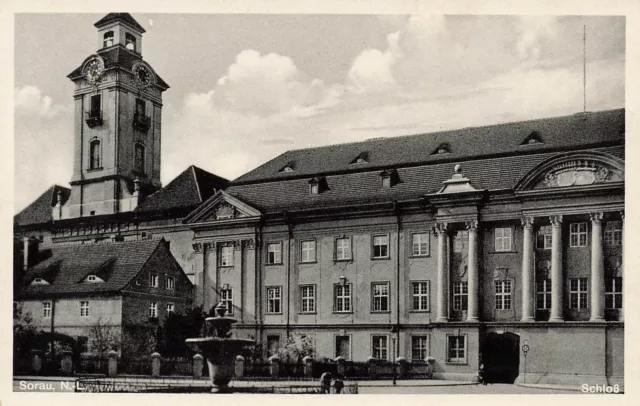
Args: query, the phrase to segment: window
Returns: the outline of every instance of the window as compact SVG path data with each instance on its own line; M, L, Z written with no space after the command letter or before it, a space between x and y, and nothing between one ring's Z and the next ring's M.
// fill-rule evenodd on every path
M89 302L87 301L81 301L80 304L80 316L83 317L88 317L89 315Z
M429 311L429 286L427 281L422 281L420 282L412 282L412 310L417 311Z
M149 284L151 288L152 287L156 288L159 286L158 281L158 275L156 274L150 274Z
M113 31L109 31L105 33L103 37L103 46L104 48L112 46L114 43L114 33Z
M167 316L175 312L175 305L172 303L168 303L166 307L166 312Z
M622 277L614 277L606 280L605 285L605 308L610 309L622 309Z
M267 290L267 313L276 314L281 313L281 299L282 301L281 294L281 287L268 287Z
M90 142L90 169L99 169L101 166L101 149L100 140L95 139Z
M95 282L97 281L97 277L94 275L90 275L87 277L87 281L90 282Z
M93 118L97 118L100 117L101 113L101 97L100 93L95 95L90 96L90 106L89 117Z
M135 150L134 167L137 171L144 172L145 170L145 147L141 144L136 142L135 146Z
M175 289L175 278L173 277L168 276L167 278L166 276L166 289L172 290Z
M319 193L319 187L318 183L311 183L310 186L310 194L314 195L318 195Z
M512 229L508 227L499 227L495 229L495 251L500 252L511 251L512 235Z
M416 233L412 235L412 256L427 256L429 253L429 233Z
M84 353L88 352L88 337L84 336L78 336L76 340L77 342L78 349L80 353Z
M372 312L385 312L389 311L389 282L384 282L382 283L372 283Z
M428 355L428 336L423 335L421 336L412 336L411 341L412 361L425 361Z
M379 236L373 236L373 258L389 258L389 235L381 235Z
M300 307L302 313L315 313L315 285L300 285L301 309Z
M352 312L351 303L351 286L352 285L348 284L343 285L334 285L334 312L340 313L341 312Z
M372 357L381 360L388 360L388 336L384 335L373 335L372 338Z
M222 246L221 249L220 265L224 267L233 266L233 246Z
M570 224L570 247L587 247L587 222L584 223L574 223Z
M351 240L348 236L344 238L337 238L336 243L335 250L336 254L335 256L336 260L351 260Z
M281 243L279 242L277 243L268 243L267 246L267 264L281 264L282 262L281 249Z
M506 310L511 309L511 302L512 284L512 280L496 280L495 283L495 292L496 310Z
M622 246L622 221L610 221L606 223L604 233L604 241L606 246Z
M542 310L551 308L551 279L543 279L536 282L536 308Z
M149 309L149 317L152 318L156 318L157 316L157 302L150 302Z
M277 353L280 347L280 336L278 335L268 335L267 338L267 347L268 355L278 354Z
M226 307L227 311L226 315L232 315L233 313L233 292L231 288L227 288L229 289L222 289L221 292L221 301Z
M385 188L390 188L391 186L391 176L389 175L384 175L386 176L382 176L382 187Z
M126 33L125 34L125 47L130 50L132 51L136 51L136 39L132 34Z
M146 115L146 103L143 99L137 98L136 101L136 106L135 115L139 117L139 118L147 116Z
M586 309L588 306L588 278L575 278L569 280L570 284L570 309Z
M50 302L43 302L43 318L51 318L52 308L52 303Z
M467 310L468 306L468 282L453 282L453 309L457 311Z
M316 262L316 244L315 240L311 240L307 241L301 241L301 262Z
M536 244L537 249L546 250L551 249L552 245L552 226L541 226L537 233Z
M335 337L335 355L336 357L340 356L347 360L351 359L350 354L351 345L350 347L350 336L344 335L340 335Z
M457 336L449 335L447 342L447 362L456 363L466 363L466 340L464 335Z

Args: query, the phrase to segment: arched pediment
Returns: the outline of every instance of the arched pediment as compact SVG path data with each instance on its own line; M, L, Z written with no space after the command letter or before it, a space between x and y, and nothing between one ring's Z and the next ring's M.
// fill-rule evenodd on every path
M618 158L605 153L597 152L580 152L578 153L569 153L554 157L541 163L524 176L517 184L515 190L520 191L536 189L571 187L607 183L620 182L624 181L624 162Z

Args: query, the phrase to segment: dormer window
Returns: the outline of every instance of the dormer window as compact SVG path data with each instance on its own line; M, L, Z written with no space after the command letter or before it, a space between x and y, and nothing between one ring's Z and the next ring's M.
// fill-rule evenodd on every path
M313 195L317 195L321 193L327 189L326 181L325 178L314 178L309 181L309 186L310 194Z
M521 146L531 145L542 144L544 143L541 137L537 131L534 131L526 137L521 144Z
M97 283L104 282L104 280L100 278L95 275L88 275L85 280L88 283Z
M136 50L136 38L132 34L126 33L125 36L125 47L130 50L135 52Z
M112 46L114 43L114 33L113 31L109 31L105 33L103 37L103 47L106 48Z
M385 188L390 188L395 185L398 181L398 175L396 169L391 169L393 170L385 170L380 173L380 175L382 183L382 187Z
M295 169L295 162L292 161L288 163L283 167L278 171L282 173L286 173L293 172Z
M319 186L317 182L310 184L310 194L314 195L318 195L319 193Z
M361 164L368 163L368 153L366 152L361 152L356 158L349 163L352 164Z
M441 144L436 148L432 154L433 155L446 154L451 152L450 147L448 143L444 143L442 144Z
M37 277L35 278L34 278L31 284L34 285L49 285L49 282L41 278Z

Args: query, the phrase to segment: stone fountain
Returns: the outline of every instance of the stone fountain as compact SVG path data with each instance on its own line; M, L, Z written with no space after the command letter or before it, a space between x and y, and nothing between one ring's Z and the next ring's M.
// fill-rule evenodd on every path
M255 345L255 341L247 339L231 338L231 326L238 321L233 318L225 316L226 310L225 304L221 302L215 308L215 317L209 317L205 319L206 325L206 337L185 339L187 344L198 348L207 362L212 386L211 393L229 393L230 389L228 385L234 373L234 364L235 358L245 346Z

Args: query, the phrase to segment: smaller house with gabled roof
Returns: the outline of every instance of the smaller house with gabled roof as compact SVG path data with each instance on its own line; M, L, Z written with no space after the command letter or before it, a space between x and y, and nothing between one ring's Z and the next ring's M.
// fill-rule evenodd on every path
M191 305L193 285L170 251L165 239L122 242L58 246L37 253L36 264L27 270L19 288L17 300L22 305L22 309L30 314L37 329L73 336L84 347L83 351L91 351L92 346L90 328L98 324L111 328L121 337L127 334L135 334L142 329L151 329L173 312L183 312Z

